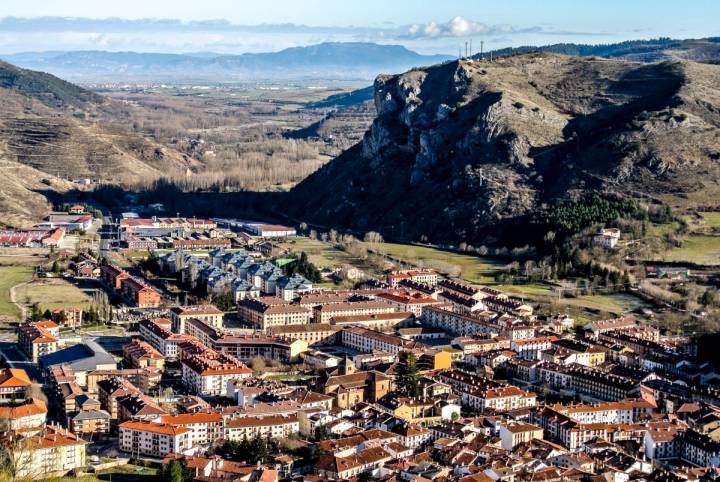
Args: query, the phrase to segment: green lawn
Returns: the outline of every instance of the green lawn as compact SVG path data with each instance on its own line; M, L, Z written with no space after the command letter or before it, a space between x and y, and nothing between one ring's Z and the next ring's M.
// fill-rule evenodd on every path
M41 263L42 259L38 257L28 256L0 256L0 317L7 317L17 319L21 314L20 310L10 301L10 289L15 285L32 280L34 267ZM18 302L22 300L18 296Z
M720 237L716 236L692 235L684 239L682 247L672 249L658 256L658 261L685 261L699 264L710 265L720 265Z

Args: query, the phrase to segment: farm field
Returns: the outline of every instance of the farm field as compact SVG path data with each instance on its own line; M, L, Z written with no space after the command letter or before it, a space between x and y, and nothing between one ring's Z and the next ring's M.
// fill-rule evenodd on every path
M44 278L37 279L28 284L24 285L16 290L17 301L29 305L37 303L42 311L48 309L52 310L62 308L88 308L92 300L87 293L66 280L61 278Z
M498 268L506 263L499 260L450 252L430 247L391 243L382 243L377 246L377 251L398 260L412 265L433 268L441 272L448 268L458 267L460 271L457 277L472 283L485 284L494 283L494 275ZM365 243L366 247L370 248L369 243Z
M490 283L494 288L516 296L525 297L532 300L541 300L541 299L554 296L550 285L539 283L517 284L510 284L509 285L501 284L497 285Z
M329 268L336 267L343 264L349 264L365 271L370 269L366 262L360 258L354 257L346 252L334 247L329 243L305 237L299 236L277 243L282 248L297 254L304 252L308 255L309 260L319 268Z
M682 261L708 265L720 265L720 236L690 235L684 241L682 247L675 248L668 251L658 258L659 261Z
M652 308L652 306L639 297L626 293L615 293L617 294L601 295L581 296L574 298L564 298L557 303L562 305L586 308L597 310L618 315L641 308Z
M34 268L38 265L45 259L35 256L0 255L0 319L18 319L21 315L21 311L16 305L11 302L11 298L10 291L13 286L32 280ZM16 300L20 301L21 299L18 295Z

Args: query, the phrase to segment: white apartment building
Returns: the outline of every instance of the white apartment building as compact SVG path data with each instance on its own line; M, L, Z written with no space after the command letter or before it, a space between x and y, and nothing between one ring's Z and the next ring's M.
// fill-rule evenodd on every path
M252 370L235 359L227 355L209 350L205 353L188 356L182 360L182 381L191 393L203 396L220 396L224 395L228 381L234 379L252 377Z
M192 446L210 444L223 437L223 416L219 413L208 413L200 412L198 413L192 413L161 416L156 422L177 427L189 428L191 431Z
M143 421L127 421L119 424L119 447L121 451L127 452L136 457L142 455L153 457L163 457L170 453L180 454L189 452L193 448L192 429L185 427L175 426L167 424Z
M282 415L250 416L227 421L225 425L225 440L240 441L246 438L249 440L257 436L261 437L282 438L288 437L299 432L299 423L297 415Z
M15 480L32 479L45 479L64 476L74 470L86 466L86 443L82 438L63 428L50 425L45 427L41 434L29 437L14 450L14 458L16 469Z

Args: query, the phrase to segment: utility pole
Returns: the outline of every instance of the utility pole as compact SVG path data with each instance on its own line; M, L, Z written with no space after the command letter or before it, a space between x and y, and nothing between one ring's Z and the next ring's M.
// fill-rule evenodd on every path
M465 41L465 57L469 56L468 55L468 43L469 42Z
M480 47L480 56L482 60L483 54L484 44L484 40L481 40Z
M470 42L470 56L474 55L473 54L472 43L472 37L469 42Z

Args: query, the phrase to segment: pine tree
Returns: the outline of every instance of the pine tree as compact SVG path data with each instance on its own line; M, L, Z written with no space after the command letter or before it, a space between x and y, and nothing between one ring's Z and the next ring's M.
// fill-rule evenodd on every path
M414 354L410 352L401 352L401 359L402 362L398 369L396 377L396 386L398 392L406 396L419 396L418 376L419 370L417 366L417 360Z

